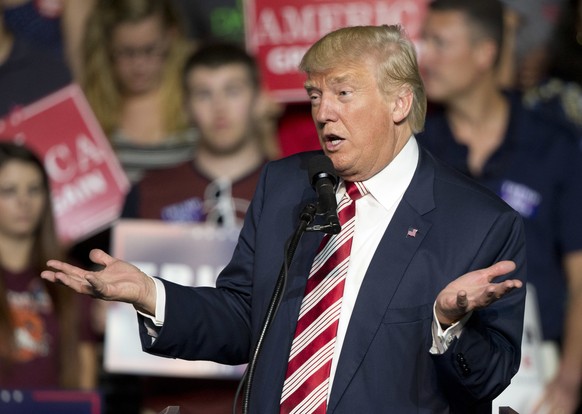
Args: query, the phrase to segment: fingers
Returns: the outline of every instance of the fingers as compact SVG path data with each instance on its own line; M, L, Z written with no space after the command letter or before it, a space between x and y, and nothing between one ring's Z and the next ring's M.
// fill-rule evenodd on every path
M56 270L45 270L41 272L41 277L52 282L60 282L68 286L71 282L75 281L80 283L84 281L83 275L88 272L84 270L66 263L54 260L48 260L47 265ZM71 279L70 281L67 279Z
M61 272L55 272L54 275L55 281L61 283L66 286L70 287L77 291L79 291L84 281L83 280L78 278L74 278L71 276Z
M61 272L45 271L41 273L41 277L50 281L54 282L59 283L70 288L79 293L90 294L92 289L89 283L81 276L72 274L68 274Z
M42 271L40 275L42 278L51 282L63 284L79 293L91 293L92 289L91 285L87 282L86 277L90 272L62 261L54 260L47 261L47 266L55 270L49 269Z
M488 285L482 294L481 297L477 298L474 304L474 308L482 308L488 306L501 298L510 292L514 289L522 286L522 282L518 280L510 280L497 284L492 284Z
M47 260L47 266L58 271L68 274L75 274L80 275L88 272L85 270L62 261L54 260Z
M493 295L498 299L500 298L514 289L523 287L523 282L517 279L510 279L512 280L507 280L501 283L492 285L494 290Z
M56 276L54 271L46 270L41 272L41 278L42 278L51 282L55 282L57 281Z
M482 270L486 273L488 282L491 282L497 277L508 274L516 269L516 264L512 261L507 260L501 261L496 263L489 267Z
M512 286L511 287L512 289L516 288L520 288L523 287L523 282L521 280L517 279L513 279L509 281L506 282L511 282Z
M487 280L490 284L486 290L486 295L487 299L490 303L501 298L515 288L520 288L523 286L523 282L518 279L509 279L499 283L494 283L495 278L508 274L516 269L516 264L512 261L506 260L498 262L483 270L487 275Z

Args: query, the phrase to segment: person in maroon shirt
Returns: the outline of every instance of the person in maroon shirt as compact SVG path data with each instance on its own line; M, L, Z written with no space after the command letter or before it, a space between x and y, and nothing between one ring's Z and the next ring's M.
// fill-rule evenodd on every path
M189 117L198 130L199 138L194 160L174 167L149 171L137 185L128 194L123 214L127 218L152 219L170 221L210 221L225 225L241 223L255 189L261 169L267 158L258 133L257 108L260 90L259 73L254 59L238 46L229 44L213 44L204 46L192 55L185 65L184 78L187 97L186 106Z
M49 192L49 181L41 161L27 148L8 141L0 141L0 388L53 389L61 388L92 389L96 382L96 361L92 331L88 322L90 306L81 306L82 298L70 293L64 286L48 283L39 276L47 259L54 256L63 257L55 232Z

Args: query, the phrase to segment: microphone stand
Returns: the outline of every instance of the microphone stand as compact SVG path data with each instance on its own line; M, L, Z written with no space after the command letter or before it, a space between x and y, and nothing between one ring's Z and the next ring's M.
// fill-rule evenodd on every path
M264 342L265 337L276 314L284 294L288 277L288 270L299 242L305 231L319 231L321 226L315 227L308 227L313 220L316 214L316 206L310 203L305 206L300 215L300 222L295 232L286 243L284 262L280 271L263 324L263 327L243 376L240 381L235 397L233 407L233 414L236 414L238 397L244 385L244 391L242 405L242 413L247 414L249 409L250 395L256 367L256 364Z

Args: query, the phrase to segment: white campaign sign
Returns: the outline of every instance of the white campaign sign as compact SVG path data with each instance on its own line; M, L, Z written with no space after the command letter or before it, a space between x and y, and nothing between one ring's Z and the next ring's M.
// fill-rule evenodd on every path
M185 286L214 286L218 274L230 260L240 231L239 227L221 228L208 224L186 223L167 223L159 221L141 220L120 220L114 227L112 240L113 244L112 252L113 256L131 262L147 274L160 277ZM236 379L241 378L245 365L229 366L207 361L189 361L165 358L148 354L142 351L138 330L138 323L135 309L131 305L123 303L108 303L105 338L104 359L105 369L110 372L181 377L227 378Z

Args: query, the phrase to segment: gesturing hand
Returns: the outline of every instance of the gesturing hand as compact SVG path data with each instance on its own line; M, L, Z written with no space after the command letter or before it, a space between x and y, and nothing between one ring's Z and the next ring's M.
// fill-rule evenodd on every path
M499 283L494 283L493 280L512 271L517 267L513 261L501 261L487 268L477 270L464 274L447 285L438 295L436 301L436 314L440 323L444 325L449 325L459 320L469 312L488 306L515 288L521 288L523 284L520 280L514 279L506 280Z
M64 262L56 260L49 260L46 265L55 270L46 270L41 273L41 277L52 282L59 282L69 287L79 293L88 294L105 300L126 302L147 313L154 315L156 301L155 284L150 278L133 265L115 258L98 249L90 251L90 258L94 263L104 266L100 271L88 271Z

